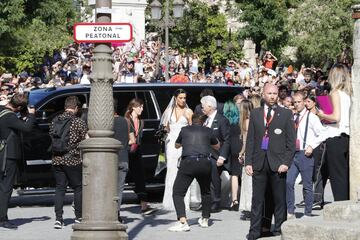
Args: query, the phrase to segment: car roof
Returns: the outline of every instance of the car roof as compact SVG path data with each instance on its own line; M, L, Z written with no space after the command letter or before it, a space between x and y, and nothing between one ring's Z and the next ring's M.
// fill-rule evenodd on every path
M175 91L177 89L182 88L186 90L197 89L203 89L207 88L215 90L224 90L228 89L231 91L236 91L241 92L245 88L238 86L231 86L223 84L212 84L190 83L181 83L177 84L171 83L138 83L134 84L113 84L113 91L122 90L151 90L172 89ZM30 91L29 96L29 103L37 107L46 101L54 96L58 95L62 95L72 93L85 93L90 92L91 86L90 84L78 84L76 85L67 86L61 87L43 88Z

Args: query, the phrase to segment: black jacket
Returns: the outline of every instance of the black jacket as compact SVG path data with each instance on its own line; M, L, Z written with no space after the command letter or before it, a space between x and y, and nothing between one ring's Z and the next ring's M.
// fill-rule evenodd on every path
M14 112L7 114L0 118L0 139L7 139L7 138L12 130L14 132L8 141L7 146L7 159L21 159L22 155L21 154L21 145L20 136L21 132L30 132L35 124L35 118L34 114L29 114L26 122L20 120ZM0 112L6 108L4 106L0 106Z
M262 170L265 160L265 153L267 156L271 170L276 172L278 170L279 166L283 164L290 167L295 153L295 145L296 137L293 119L293 115L291 111L281 107L277 107L274 112L273 119L270 124L268 132L269 136L269 142L267 151L261 149L261 144L265 133L264 114L264 107L260 107L251 111L250 115L249 126L246 144L245 165L252 165L254 171L258 171Z
M220 156L224 157L225 159L225 166L228 170L229 169L231 160L229 162L230 156L230 124L228 120L223 115L218 112L217 112L213 121L211 127L215 136L219 141L220 143L220 147L219 152L212 148L212 154L216 159Z
M114 138L120 141L123 146L124 147L119 150L118 155L119 165L121 165L121 163L128 163L128 152L129 132L129 126L127 120L123 117L119 116L115 116L117 117L114 117Z

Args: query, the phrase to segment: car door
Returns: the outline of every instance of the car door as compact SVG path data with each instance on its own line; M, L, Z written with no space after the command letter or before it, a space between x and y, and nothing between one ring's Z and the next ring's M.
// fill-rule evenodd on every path
M144 126L143 131L141 152L144 170L144 174L146 182L155 182L159 180L154 179L155 170L157 165L157 161L158 153L160 148L157 140L154 135L158 127L160 118L160 114L155 97L152 91L146 90L131 90L133 91L126 90L122 91L117 89L114 93L114 97L118 100L118 105L117 107L119 115L124 116L128 103L134 98L140 98L144 103L144 109L141 117L144 121ZM128 176L130 182L131 180L131 172Z
M52 151L51 150L51 139L49 133L49 127L53 118L64 111L64 103L67 96L77 96L82 104L87 104L86 94L82 93L70 93L68 94L58 95L54 94L52 98L43 104L37 109L35 114L36 118L36 125L30 133L23 133L21 137L22 139L22 146L23 158L19 165L19 172L17 180L17 183L22 186L35 187L52 186L54 182L51 164Z

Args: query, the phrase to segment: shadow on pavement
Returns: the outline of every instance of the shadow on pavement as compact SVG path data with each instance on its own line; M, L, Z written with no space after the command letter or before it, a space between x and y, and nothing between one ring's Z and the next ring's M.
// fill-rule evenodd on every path
M20 218L12 219L11 222L17 226L22 226L20 225L28 224L34 221L46 221L50 219L52 219L48 216L44 216L40 217L24 218Z
M161 210L160 209L151 215L145 216L139 214L139 216L142 216L143 218L137 225L133 226L131 230L129 231L128 232L129 239L135 239L136 236L146 227L156 227L160 225L166 225L170 223L175 221L176 220L162 219L156 219L160 216L168 213L167 211ZM136 219L139 220L140 218Z
M54 206L54 195L33 195L29 196L14 196L11 198L9 206L10 208L15 207L26 207L43 206L47 207L52 206ZM73 199L73 194L68 194L70 195L66 195L64 201L64 205L68 205L72 203Z

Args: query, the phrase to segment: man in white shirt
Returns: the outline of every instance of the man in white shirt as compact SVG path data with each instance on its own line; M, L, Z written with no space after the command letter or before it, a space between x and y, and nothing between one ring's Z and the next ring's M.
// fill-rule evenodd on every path
M305 216L311 216L313 200L313 192L312 179L314 164L314 160L312 154L313 150L323 141L326 139L326 128L321 123L317 116L305 108L305 96L303 92L299 91L294 94L293 98L294 106L296 111L294 118L297 139L296 140L296 152L291 166L288 172L286 182L286 199L287 203L288 219L295 219L295 207L294 202L295 198L294 187L297 176L300 172L302 178L304 199L305 203Z

